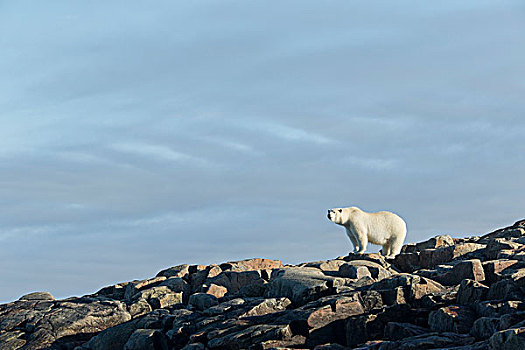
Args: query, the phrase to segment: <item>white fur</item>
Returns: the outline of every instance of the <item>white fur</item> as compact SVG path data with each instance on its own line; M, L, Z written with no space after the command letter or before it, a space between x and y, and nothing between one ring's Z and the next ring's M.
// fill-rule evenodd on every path
M407 232L406 225L403 219L391 212L383 211L371 213L365 212L356 207L349 207L347 208L337 208L328 210L328 217L332 222L345 227L348 236L354 246L354 252L363 254L366 250L368 243L383 245L382 254L389 258L393 258L400 253Z

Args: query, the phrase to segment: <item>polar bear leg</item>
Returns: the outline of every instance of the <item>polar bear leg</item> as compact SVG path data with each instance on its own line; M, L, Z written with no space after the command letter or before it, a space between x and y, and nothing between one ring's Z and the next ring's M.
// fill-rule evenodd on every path
M360 254L364 254L366 251L368 243L368 238L367 234L365 230L356 230L356 234L359 248L357 253Z
M392 239L386 244L390 245L390 249L389 254L385 257L393 259L396 255L400 254L403 244L405 236L406 235L400 235L402 236L392 237Z
M346 231L347 231L347 235L352 243L354 248L353 251L354 253L358 251L358 242L355 234L347 227L345 227Z
M382 246L382 254L383 256L387 256L391 255L391 244L392 243L388 242Z

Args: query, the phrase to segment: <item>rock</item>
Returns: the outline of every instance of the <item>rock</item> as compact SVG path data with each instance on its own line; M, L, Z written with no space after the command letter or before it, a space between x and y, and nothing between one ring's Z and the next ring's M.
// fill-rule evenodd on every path
M495 260L487 261L483 262L483 266L487 283L491 284L500 280L503 273L507 270L514 266L518 263L518 260L499 259L501 260Z
M200 292L202 286L206 281L207 279L212 278L219 275L223 271L219 266L215 265L207 266L193 265L189 267L190 274L189 277L192 292Z
M306 337L299 335L294 335L290 339L282 340L271 340L263 341L250 347L251 350L256 350L277 349L288 349L293 348L291 349L301 348L303 344L304 346L306 341Z
M283 266L281 261L257 258L214 265L180 265L163 270L154 278L121 283L105 287L90 295L59 300L45 292L30 293L11 303L0 305L0 350L63 349L68 350L137 349L266 349L283 348L340 349L346 347L373 350L442 349L485 350L489 348L521 348L525 331L525 220L518 225L499 230L483 237L453 238L449 236L437 236L424 242L405 245L401 254L389 260L378 254L352 254L334 259Z
M469 308L460 306L449 306L447 307L443 307L435 311L432 311L429 316L428 323L431 329L438 332L470 333L469 332L475 320L475 315Z
M286 310L287 307L291 305L291 301L287 298L274 298L264 299L241 315L239 317L261 316L280 311Z
M376 263L385 268L386 268L390 267L390 263L388 262L384 256L378 253L368 253L364 254L354 253L349 253L349 255L342 258L345 261L350 262L356 260L361 260L370 261Z
M168 268L159 272L156 277L162 277L162 276L167 278L176 277L182 278L186 277L189 273L189 265L187 264L184 264L180 265Z
M381 280L391 276L392 272L388 270L380 264L372 261L362 260L352 260L340 266L337 275L340 277L355 278L359 279L365 276L369 276L377 280ZM357 271L362 271L359 273L355 272ZM364 267L367 270L363 270Z
M420 252L413 252L411 253L403 253L399 254L394 258L393 265L401 271L403 272L407 272L411 273L420 268Z
M194 307L198 310L204 310L208 308L219 304L217 298L214 296L209 294L203 293L198 293L191 295L189 299L189 305L193 306Z
M499 322L499 318L485 317L481 317L474 322L472 327L470 331L470 334L478 339L487 339L493 335L494 333L498 331Z
M509 240L504 238L495 238L489 240L486 248L484 254L486 258L491 260L493 259L497 259L501 251L506 250L515 251L519 249L524 247L524 245Z
M501 238L509 239L514 238L519 238L523 236L525 236L525 228L524 228L520 226L511 226L501 229L499 229L493 232L487 234L481 237L480 237L479 241L482 242L488 242L490 239Z
M120 300L124 299L125 295L125 291L127 286L130 282L124 282L126 283L122 283L110 286L105 287L101 289L93 295L90 297L104 296L111 299Z
M5 350L14 350L22 348L26 343L25 337L25 333L21 331L13 331L11 332L4 332L0 333L0 349Z
M412 285L418 283L422 280L422 277L415 275L405 273L401 273L374 283L370 287L370 289L375 290L386 290L393 289L397 287L403 287Z
M377 314L368 314L353 316L346 319L345 323L346 345L350 347L355 347L368 341L381 339L384 335L384 329L389 322L394 322L400 319L409 319L415 322L416 326L420 323L426 322L425 312L422 313L420 310L411 310L409 305L404 304L402 305L395 305L387 307Z
M430 329L408 323L388 322L385 328L384 333L384 338L391 340L399 340L410 337L424 334L431 333Z
M183 350L203 350L205 349L205 345L201 343L190 343L192 344L188 344L181 349Z
M133 333L125 345L123 350L168 350L168 345L166 336L162 333L156 330L150 329L136 329Z
M292 334L289 326L279 325L255 325L237 332L231 333L221 337L217 337L210 340L206 346L210 349L245 349L254 344L255 344L270 340L283 340L292 338Z
M474 303L485 299L487 293L489 288L481 283L473 280L468 279L464 279L461 283L457 293L456 300L458 304L463 305Z
M510 329L500 331L491 336L489 340L489 348L492 350L520 350L525 349L525 327L518 328Z
M107 300L101 300L83 297L74 300L56 301L52 302L52 309L48 308L42 308L37 304L25 302L19 306L31 309L30 317L25 320L24 328L29 333L26 339L26 348L30 349L37 348L44 348L53 344L57 346L62 343L66 348L70 344L77 345L88 340L92 334L99 332L130 320L131 316L128 312L125 305L119 301ZM1 318L9 315L2 312ZM49 303L51 302L45 301L39 303ZM23 326L20 323L18 327ZM39 309L43 311L39 313Z
M140 300L144 300L154 309L169 307L179 304L183 304L183 292L173 292L169 287L165 286L157 286L139 292L134 295L133 298L134 301Z
M498 331L499 330L503 330L511 328L517 328L521 326L520 324L524 322L525 320L525 312L516 312L514 313L502 315L499 319Z
M33 292L20 297L19 301L51 301L55 300L55 299L51 293L47 292Z
M183 279L178 277L170 277L163 281L157 286L162 287L167 287L173 292L183 292L184 294L188 294L191 292L191 288L189 284Z
M313 268L287 268L285 269L276 271L272 276L271 282L269 283L264 296L268 298L287 297L296 305L299 306L328 294L329 295L334 284L345 282L332 277L325 276L320 270Z
M152 311L153 309L151 305L144 299L139 299L135 301L128 307L128 308L132 318L135 318L146 314Z
M137 322L129 321L124 323L107 329L103 331L97 335L91 338L87 343L82 346L82 349L96 350L117 349L122 349L125 345L133 332L137 329Z
M130 300L138 293L142 290L146 289L151 288L158 285L166 279L166 277L162 276L160 277L156 277L151 279L143 280L138 280L128 283L125 290L124 296L126 300Z
M469 344L474 344L475 339L468 335L445 332L446 333L437 333L433 332L407 338L393 342L383 342L379 344L379 347L369 348L365 348L368 349L395 350L424 349L439 349L443 350L448 349L456 349L473 350L477 348Z
M256 258L252 259L248 259L239 261L234 261L221 264L220 267L223 271L229 270L238 272L245 271L252 271L256 270L269 269L282 268L283 266L281 260L273 260L267 259Z
M492 284L487 294L487 299L492 300L524 300L523 295L517 285L513 280L509 279L504 279Z
M502 315L516 312L525 310L525 304L521 301L485 301L473 304L475 310L477 314L483 317L498 317Z
M447 272L438 279L439 282L445 285L455 285L461 283L462 280L467 279L478 281L485 281L485 276L483 268L480 259L473 259L461 261L454 265L451 271Z
M340 266L346 264L345 260L341 260L335 259L337 260L331 260L315 262L301 264L298 266L303 267L311 267L316 268L324 272L334 272L339 271Z
M332 303L317 309L308 316L307 321L308 326L312 328L321 328L337 320L344 319L350 316L363 314L365 311L360 301L358 292L352 295L335 299L334 298Z
M227 290L227 294L231 295L236 294L240 292L241 288L245 287L249 285L256 285L261 286L266 283L258 271L244 271L240 272L232 271L226 271L222 272L216 276L207 280L205 284L214 284L218 286L224 286Z
M461 243L453 246L434 249L426 249L420 252L419 261L419 266L426 268L432 268L440 264L450 263L453 260L466 255L472 253L480 251L485 248L485 245L476 243Z
M385 305L406 304L408 299L408 295L405 294L407 294L404 287L397 287L393 289L389 289L381 290L379 292L381 296L382 301Z
M372 310L376 310L380 309L384 306L384 302L381 293L377 291L373 290L364 290L360 292L360 297L361 303L363 307L367 312L371 312Z
M454 245L454 241L450 235L438 235L426 241L415 244L415 249L420 252L421 251L427 249L433 249L447 247L452 246Z
M205 293L208 294L215 296L218 299L223 297L228 293L228 289L226 287L214 284L213 282L207 289L206 287Z
M370 272L368 268L364 266L357 266L346 264L342 266L341 267L338 272L338 276L341 277L355 279L359 279L366 276L371 277L372 277Z

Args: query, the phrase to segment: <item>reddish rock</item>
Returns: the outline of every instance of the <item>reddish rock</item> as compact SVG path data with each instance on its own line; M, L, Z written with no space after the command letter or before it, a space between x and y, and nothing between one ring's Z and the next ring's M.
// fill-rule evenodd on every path
M454 285L459 284L462 280L466 279L470 279L476 281L484 281L485 277L484 270L480 260L478 259L467 260L461 261L455 265L452 270L447 272L439 277L438 280L445 285Z
M453 246L435 249L427 249L420 252L419 266L426 268L432 268L440 264L444 264L470 253L480 251L485 248L485 245L476 243L461 243Z
M269 269L280 268L284 266L280 260L275 260L260 258L255 258L253 259L249 259L237 261L228 262L226 263L220 264L220 268L223 270L240 271L249 271L265 269Z
M206 290L205 293L208 294L215 296L217 298L221 298L227 294L228 290L226 287L217 285L212 283Z

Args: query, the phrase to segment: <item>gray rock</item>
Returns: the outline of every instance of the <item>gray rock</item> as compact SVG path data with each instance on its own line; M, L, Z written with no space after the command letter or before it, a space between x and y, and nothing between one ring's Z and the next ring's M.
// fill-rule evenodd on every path
M525 349L525 327L519 327L521 328L516 328L505 330L500 331L491 336L489 340L489 348L492 350L521 350Z
M90 339L87 343L82 346L82 349L97 350L118 349L122 349L127 342L131 335L137 328L137 322L133 321L130 321L107 329L103 331L99 334Z
M174 292L167 286L162 286L158 286L143 290L137 293L133 297L133 301L144 300L154 309L170 307L183 303L183 292Z
M125 300L131 300L136 294L145 289L154 287L158 285L166 279L166 277L162 276L160 277L156 277L151 279L143 280L138 280L131 282L126 285L124 296Z
M130 320L131 316L128 312L125 305L119 301L101 300L94 298L75 298L63 301L54 301L52 309L42 313L38 312L32 314L32 317L26 320L25 329L29 332L26 346L28 349L41 348L55 344L68 342L68 336L72 338L70 343L75 343L75 338L80 339L91 334L99 332ZM32 308L34 305L27 303L26 307Z
M211 339L206 346L210 349L245 349L251 346L251 345L270 340L280 340L291 339L293 335L288 325L256 325L244 329L240 331L228 334L224 336Z
M473 304L475 310L477 314L483 317L498 317L502 315L516 312L525 310L525 304L521 301L485 301Z
M388 322L385 328L384 333L384 338L391 340L399 340L410 337L424 334L431 333L430 329L419 326L409 323L392 322Z
M469 333L476 317L473 311L466 307L460 306L449 306L447 307L443 307L430 313L428 323L431 329L438 332Z
M288 268L276 271L272 276L272 280L269 284L265 293L265 297L271 298L286 297L290 299L294 305L299 306L316 299L331 293L331 288L338 283L344 284L344 280L339 279L332 277L326 276L317 268Z
M301 267L313 267L318 269L324 272L337 272L341 266L346 264L345 260L341 260L335 259L337 260L328 260L326 261L312 262L298 265Z
M235 271L224 271L216 276L207 280L205 284L213 284L225 287L228 291L227 295L231 295L239 293L243 287L253 286L251 287L254 288L263 286L266 282L261 276L258 271L243 271L239 272ZM250 289L246 288L242 291L247 294L258 294L258 291L250 293Z
M123 350L168 350L168 344L166 336L162 333L156 330L150 329L136 329L131 335L129 339L124 346Z
M523 300L523 295L520 290L520 289L514 281L510 279L504 279L499 281L492 284L487 294L487 299L492 300Z
M472 280L468 279L464 279L461 283L457 293L456 299L458 304L464 305L473 303L485 300L486 295L489 289L488 287L479 282Z
M25 333L21 331L12 331L10 332L4 332L0 333L0 349L5 350L14 350L22 348L26 343L25 337Z
M276 312L286 310L287 307L291 305L291 301L287 298L283 297L284 298L271 298L265 299L261 301L239 316L240 318L245 317L256 316L260 316L265 315Z
M416 251L421 251L427 249L433 249L446 247L454 245L454 241L450 235L438 235L426 241L415 244L415 247Z
M187 276L189 272L189 265L187 264L183 264L181 265L180 265L168 268L159 272L156 277L163 277L161 276L168 278L174 277L178 277L182 278Z
M487 283L491 284L500 280L502 275L507 271L510 270L519 263L518 260L498 259L500 260L495 260L487 261L483 262L483 266Z
M340 268L338 272L338 276L341 277L353 279L359 279L366 276L371 277L372 277L370 272L368 268L364 266L356 266L348 264L343 264Z
M209 294L203 293L195 293L197 294L192 294L189 299L189 305L193 306L194 307L198 310L204 310L208 308L219 304L217 298L214 296Z
M478 339L487 339L493 335L494 333L498 331L499 322L499 318L485 317L481 317L474 322L472 327L470 331L470 334Z
M19 301L51 301L55 300L55 299L51 293L47 292L33 292L20 297Z

